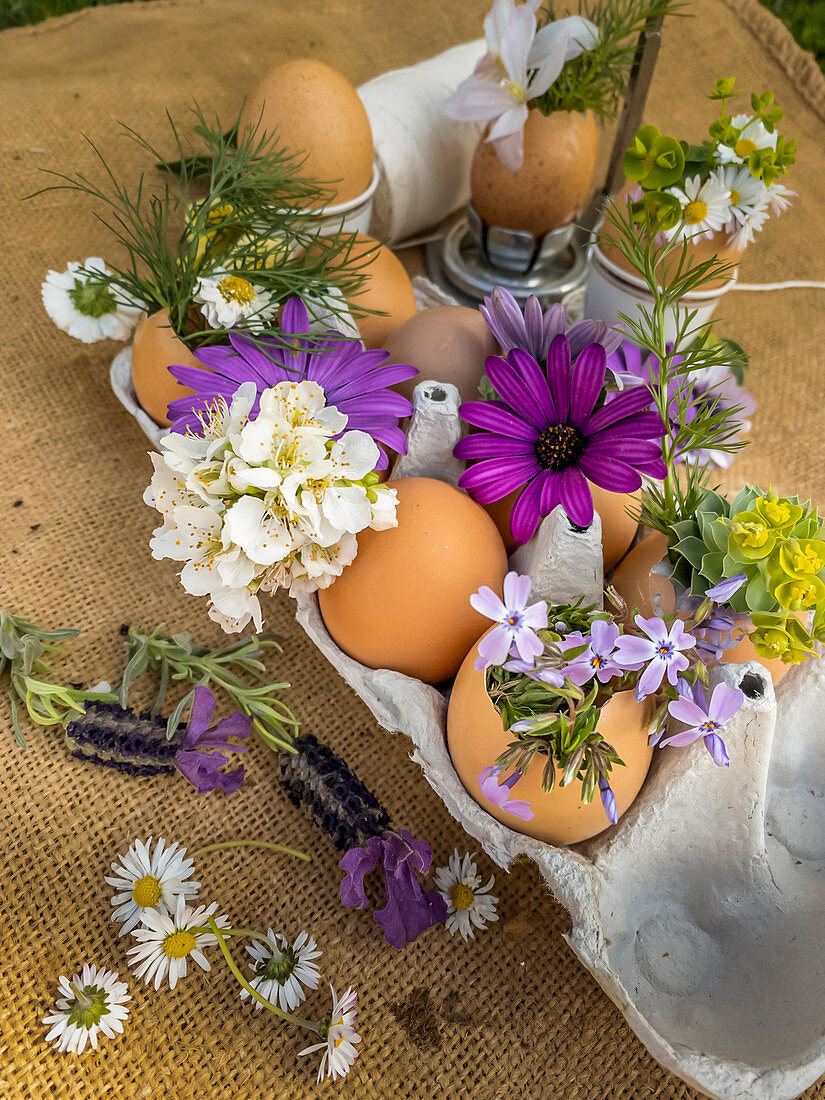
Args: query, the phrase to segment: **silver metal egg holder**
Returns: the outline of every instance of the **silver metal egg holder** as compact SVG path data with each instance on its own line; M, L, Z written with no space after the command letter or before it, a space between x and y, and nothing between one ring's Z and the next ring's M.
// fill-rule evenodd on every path
M405 733L412 741L412 756L450 813L502 868L524 854L537 863L553 896L569 911L573 926L567 940L656 1060L691 1084L719 1100L791 1100L825 1073L825 955L822 950L821 921L825 896L825 661L811 660L790 670L775 692L768 672L757 662L721 667L716 677L744 691L746 701L725 732L732 766L717 768L700 741L688 748L658 750L642 791L617 825L585 843L565 848L536 841L492 819L467 793L452 765L446 743L447 692L391 670L366 668L342 652L326 631L314 594L297 598L297 621L386 731ZM534 539L511 557L511 566L532 576L534 597L560 603L580 596L595 603L602 594L601 532L598 517L587 531L575 530L559 507L543 521ZM426 380L415 388L408 454L398 459L393 477L425 476L455 484L463 466L451 454L462 430L455 387Z

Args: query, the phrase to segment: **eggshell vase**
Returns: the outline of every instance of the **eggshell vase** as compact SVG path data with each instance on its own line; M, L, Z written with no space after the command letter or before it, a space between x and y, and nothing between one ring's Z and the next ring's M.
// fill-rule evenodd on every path
M524 129L524 164L515 173L503 165L493 143L483 140L478 144L471 170L471 194L476 210L487 225L528 231L538 238L573 221L585 205L589 195L598 152L597 128L593 113L559 112L545 115L535 108L530 110Z
M481 792L479 777L485 768L491 767L514 738L503 729L501 718L485 688L485 673L474 668L477 652L475 646L467 655L455 680L450 696L447 719L447 740L451 761L468 794L497 820L519 832L553 845L576 844L604 831L610 825L598 794L589 804L581 801L581 784L577 781L563 787L557 782L550 793L542 787L542 774L547 758L538 755L512 789L511 798L526 801L532 806L533 818L523 820L488 800ZM602 710L598 728L602 736L614 747L624 764L613 769L610 778L620 816L626 811L640 790L650 766L653 750L648 744L649 727L654 711L652 700L637 703L632 692L622 692L609 700Z
M187 346L177 335L171 326L168 309L163 309L151 315L142 317L135 331L131 351L131 376L136 396L141 406L159 426L167 426L171 423L167 416L167 406L171 400L184 396L192 391L180 385L167 369L169 365L182 365L203 368L201 364Z
M398 673L367 668L340 651L325 630L315 596L298 599L297 620L386 730L402 732L412 740L412 755L451 814L497 864L505 868L522 856L534 860L555 898L569 910L572 927L566 940L655 1058L694 1087L719 1100L792 1100L825 1073L825 975L822 963L821 913L825 907L825 822L825 754L822 749L822 715L825 711L825 664L817 659L792 667L776 690L762 664L723 665L719 679L744 691L744 704L725 732L731 768L716 767L700 740L689 748L657 750L642 790L616 826L576 846L559 847L533 838L496 819L469 796L449 756L446 741L447 697L438 689ZM563 603L576 591L590 602L601 598L602 567L598 521L586 532L573 531L559 508L542 523L533 544L518 550L518 562L540 580L543 597ZM457 392L424 383L417 394L408 455L399 460L394 476L441 476L454 484L461 468L443 461L449 445L460 433Z

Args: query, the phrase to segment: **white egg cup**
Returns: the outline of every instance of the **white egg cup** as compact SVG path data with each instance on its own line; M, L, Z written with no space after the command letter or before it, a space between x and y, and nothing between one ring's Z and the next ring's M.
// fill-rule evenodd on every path
M638 276L626 271L607 257L599 247L598 242L592 245L585 287L584 313L587 317L602 320L614 328L625 329L620 315L624 314L634 320L640 319L640 308L651 309L654 303L646 283ZM685 295L676 308L668 309L665 314L665 335L668 342L675 341L678 324L686 312L695 311L694 325L700 327L709 321L723 297L734 287L738 277L737 268L729 280L719 288Z
M368 668L344 654L326 631L315 594L297 599L297 621L385 729L411 737L414 759L451 814L500 866L506 868L521 854L535 860L554 897L570 911L573 927L567 941L656 1059L691 1084L722 1100L791 1100L825 1073L825 953L822 949L821 923L825 894L825 663L815 659L791 669L775 692L769 675L758 662L720 667L716 677L745 691L745 702L726 732L731 768L716 767L700 740L688 749L658 749L643 789L617 825L583 844L560 848L528 837L490 817L467 793L452 765L446 743L447 693L395 671ZM599 602L602 594L601 536L598 515L587 532L574 531L560 507L544 520L533 540L511 557L511 566L533 578L533 596L561 604L582 595L586 602ZM455 484L463 466L451 454L461 431L457 389L426 380L415 388L408 454L397 461L393 477L425 476Z

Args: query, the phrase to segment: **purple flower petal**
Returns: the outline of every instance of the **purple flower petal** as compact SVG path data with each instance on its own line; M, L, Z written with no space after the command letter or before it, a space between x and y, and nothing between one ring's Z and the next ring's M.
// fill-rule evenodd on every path
M723 683L718 683L714 689L708 710L709 717L723 727L738 711L744 702L744 693L739 689L732 689Z
M606 357L604 348L597 344L591 344L584 348L576 360L572 375L572 393L569 418L571 423L581 425L591 413L604 385Z
M704 736L704 744L713 759L716 765L730 767L730 759L723 739L716 733L712 733Z
M535 457L512 460L509 465L504 465L497 459L484 460L473 465L460 476L458 484L462 488L471 492L474 499L481 504L487 504L501 499L542 473Z
M564 335L557 335L551 342L547 358L547 377L551 392L554 398L558 420L563 423L567 420L570 407L571 387L571 357L569 343Z
M714 586L706 590L705 595L717 603L726 604L731 598L747 581L747 575L744 573L739 573L732 577L723 580Z
M511 532L515 541L521 544L526 543L535 532L543 516L540 510L540 504L546 480L559 476L548 471L542 471L529 482L520 495L513 508L511 515Z
M593 520L594 508L592 495L586 479L578 468L572 466L560 471L558 476L559 492L560 501L572 523L581 527L589 527Z
M494 405L489 402L465 402L460 406L459 413L466 422L474 426L506 436L529 441L534 443L538 437L537 429L513 412L501 406Z
M524 353L510 352L509 362L499 357L491 357L486 360L486 371L488 379L496 392L513 407L519 409L521 415L539 432L545 429L552 420L554 410L552 404L549 400L542 402L540 396L529 387L515 366ZM549 399L546 382L544 388Z
M596 456L592 458L586 449L580 460L580 467L589 480L600 487L611 492L624 493L630 493L640 488L641 484L641 476L629 466L617 459Z
M535 444L524 440L506 438L508 437L478 433L463 437L454 447L454 452L455 457L468 461L494 457L517 456L523 457L535 455Z

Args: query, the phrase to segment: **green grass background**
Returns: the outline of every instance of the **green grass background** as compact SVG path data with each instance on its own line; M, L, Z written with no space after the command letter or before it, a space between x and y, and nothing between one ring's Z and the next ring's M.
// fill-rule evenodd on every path
M825 70L825 0L760 0L763 4L781 19L790 30L797 42L805 49L813 53L821 67ZM0 0L0 29L36 23L50 17L76 11L86 7L119 2L121 0ZM151 0L139 0L146 3Z

